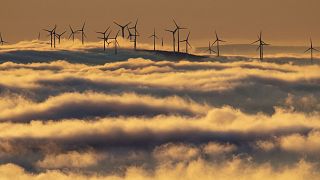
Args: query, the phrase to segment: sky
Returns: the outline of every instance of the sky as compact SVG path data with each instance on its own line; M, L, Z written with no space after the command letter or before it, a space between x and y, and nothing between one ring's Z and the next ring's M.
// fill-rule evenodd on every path
M307 45L309 37L313 37L315 44L320 40L320 24L317 23L320 16L320 11L316 8L320 7L320 1L316 0L240 0L157 0L136 0L132 1L126 0L109 1L103 0L56 0L52 1L46 0L1 0L0 23L0 30L7 41L12 42L35 39L41 29L50 27L57 23L59 32L66 30L69 24L75 27L80 27L83 22L87 21L87 33L90 41L97 40L95 32L104 30L107 26L112 25L114 20L120 23L126 23L139 17L139 30L143 35L139 41L152 43L152 40L147 38L152 34L153 28L156 28L159 37L164 37L165 43L169 43L171 36L163 30L166 28L174 28L172 18L175 18L178 23L190 29L181 33L182 38L191 30L191 40L196 46L206 45L208 40L213 39L214 30L217 30L222 38L230 43L247 43L255 40L258 31L263 30L264 34L265 40L274 45ZM115 32L117 27L112 26Z

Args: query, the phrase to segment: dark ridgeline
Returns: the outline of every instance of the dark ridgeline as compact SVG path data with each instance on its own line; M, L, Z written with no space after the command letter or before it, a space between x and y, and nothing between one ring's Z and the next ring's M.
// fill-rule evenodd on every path
M225 41L220 39L216 31L215 30L215 34L216 38L214 42L212 44L213 47L216 43L217 51L216 54L217 52L217 57L220 57L220 42L227 42Z
M216 51L212 50L212 46L210 40L209 42L207 51L209 51L209 54L212 54L212 52L216 53Z
M58 40L58 44L60 44L61 38L66 32L65 30L64 32L63 32L59 34L60 33L55 33L56 36Z
M311 37L310 40L310 48L305 51L304 53L308 52L309 51L310 51L311 59L311 63L313 63L313 51L315 51L319 52L319 50L313 47L313 43Z
M114 25L115 24L120 27L120 29L122 33L122 37L124 40L125 36L125 28L130 24L132 23L130 22L124 25L118 24L118 23L114 21Z
M0 44L3 45L9 43L5 41L4 42L1 31L0 33Z
M81 29L76 31L81 32L81 35L82 45L84 45L84 38L88 38L87 37L84 31L86 23L85 21Z
M106 51L106 44L108 41L109 37L111 33L111 30L108 35L106 35L109 29L110 29L110 25L104 32L95 32L104 36L102 37L104 38L98 37L98 39L102 39L104 44L104 51Z
M132 27L130 27L128 26L130 23L127 25L127 28L129 34L128 38L129 36L131 43L133 40L134 44L134 50L138 49L137 48L137 37L140 36L140 35L137 29L138 21L138 19L137 19L134 26ZM135 33L131 33L131 30L135 31L133 32Z
M186 45L185 49L186 47L185 51L186 49L186 54L188 54L188 47L192 48L192 47L189 42L190 32L189 32L185 40L179 41L181 42L185 42L186 44Z
M173 18L173 21L176 27L176 30L178 34L177 33L178 39L178 52L180 52L180 30L187 29L187 28L180 27Z
M264 46L266 46L271 45L266 43L262 40L262 31L260 31L260 34L258 36L258 40L253 42L253 43L250 44L254 44L259 43L259 45L257 49L258 50L260 51L260 60L262 61L264 58Z
M70 39L72 37L74 43L75 38L75 34L79 33L79 31L74 31L72 27L71 26L70 24L69 27L71 32L68 39Z
M50 39L51 48L54 46L55 49L55 45L56 39L55 41L56 36L55 35L56 33L55 32L57 27L56 24L52 30L44 29L43 30L49 33Z
M114 40L114 42L115 54L119 53L118 52L118 47L120 47L120 46L117 39L119 34L120 30L119 30L116 35L116 36L112 38L108 38Z
M148 38L153 38L153 41L154 51L156 51L156 39L160 39L156 36L156 31L154 27L154 31L153 34Z
M173 52L176 52L175 47L175 34L177 31L177 29L173 30L168 30L166 29L165 31L172 33L173 41Z

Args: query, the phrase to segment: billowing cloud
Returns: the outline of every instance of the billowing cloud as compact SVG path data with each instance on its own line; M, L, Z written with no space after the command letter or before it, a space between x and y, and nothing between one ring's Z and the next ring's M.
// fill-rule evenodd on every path
M320 84L319 66L306 63L306 59L269 59L261 63L251 58L237 57L228 57L216 58L199 56L173 55L167 52L133 51L127 48L132 45L124 41L118 56L114 56L110 47L106 53L100 49L101 43L88 43L85 47L66 41L63 46L52 51L45 42L36 41L32 42L22 42L15 46L5 46L0 51L0 79L0 179L193 179L271 179L318 179L320 162L319 153L320 105Z

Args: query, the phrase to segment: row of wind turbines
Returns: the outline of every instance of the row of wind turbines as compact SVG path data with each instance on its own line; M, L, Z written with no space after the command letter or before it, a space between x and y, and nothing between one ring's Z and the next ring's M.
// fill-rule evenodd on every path
M117 39L121 30L122 39L125 39L125 32L127 31L128 35L127 37L133 44L134 50L137 50L137 39L140 35L137 29L138 23L138 18L133 26L129 26L133 23L130 22L126 24L120 24L115 21L113 23L120 28L115 35L116 36L111 37L112 30L110 30L110 26L104 31L99 31L95 33L102 35L96 38L103 40L103 49L105 52L107 47L113 42L114 46L115 53L116 55L120 46ZM180 53L180 44L185 42L185 53L188 54L189 52L189 48L193 48L192 47L189 41L190 35L190 30L184 40L180 40L180 30L186 30L187 28L179 26L177 22L173 18L174 28L172 29L165 29L165 31L172 34L172 38L173 52L176 52ZM57 24L51 29L42 29L48 33L49 33L50 39L50 45L52 48L56 48L56 43L61 44L61 38L68 31L64 31L60 33L57 32ZM219 38L218 34L215 30L215 39L213 43L209 42L207 51L210 54L215 53L219 57L221 56L220 49L220 44L227 42ZM69 25L70 33L68 39L72 39L74 43L77 34L81 33L81 41L83 45L87 36L85 32L86 22L84 22L81 28L76 30ZM262 60L264 59L264 47L271 45L263 41L262 35L262 31L258 34L258 38L259 39L250 44L257 44L258 46L256 50L259 51L259 59ZM320 52L318 49L314 48L313 43L310 37L310 47L303 53L310 52L311 58L312 62L314 58L314 51ZM154 28L153 34L148 37L153 39L153 50L156 51L156 42L159 38L156 33L156 29ZM0 33L0 45L3 45L9 42L3 40L1 32ZM163 38L161 38L161 45L164 46ZM38 35L38 40L40 40L40 31ZM175 41L177 36L177 42ZM177 44L177 50L175 49Z

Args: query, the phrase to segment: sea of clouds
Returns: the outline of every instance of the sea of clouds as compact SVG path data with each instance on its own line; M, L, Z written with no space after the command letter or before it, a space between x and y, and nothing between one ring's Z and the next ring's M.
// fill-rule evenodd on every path
M0 179L150 179L278 179L319 179L320 172L320 66L302 58L271 58L261 62L255 59L242 57L225 57L221 58L171 54L160 52L129 50L129 44L120 49L119 55L115 56L111 47L105 53L101 49L101 43L90 43L83 47L77 44L66 43L63 47L51 50L45 42L31 41L3 47L0 52Z

